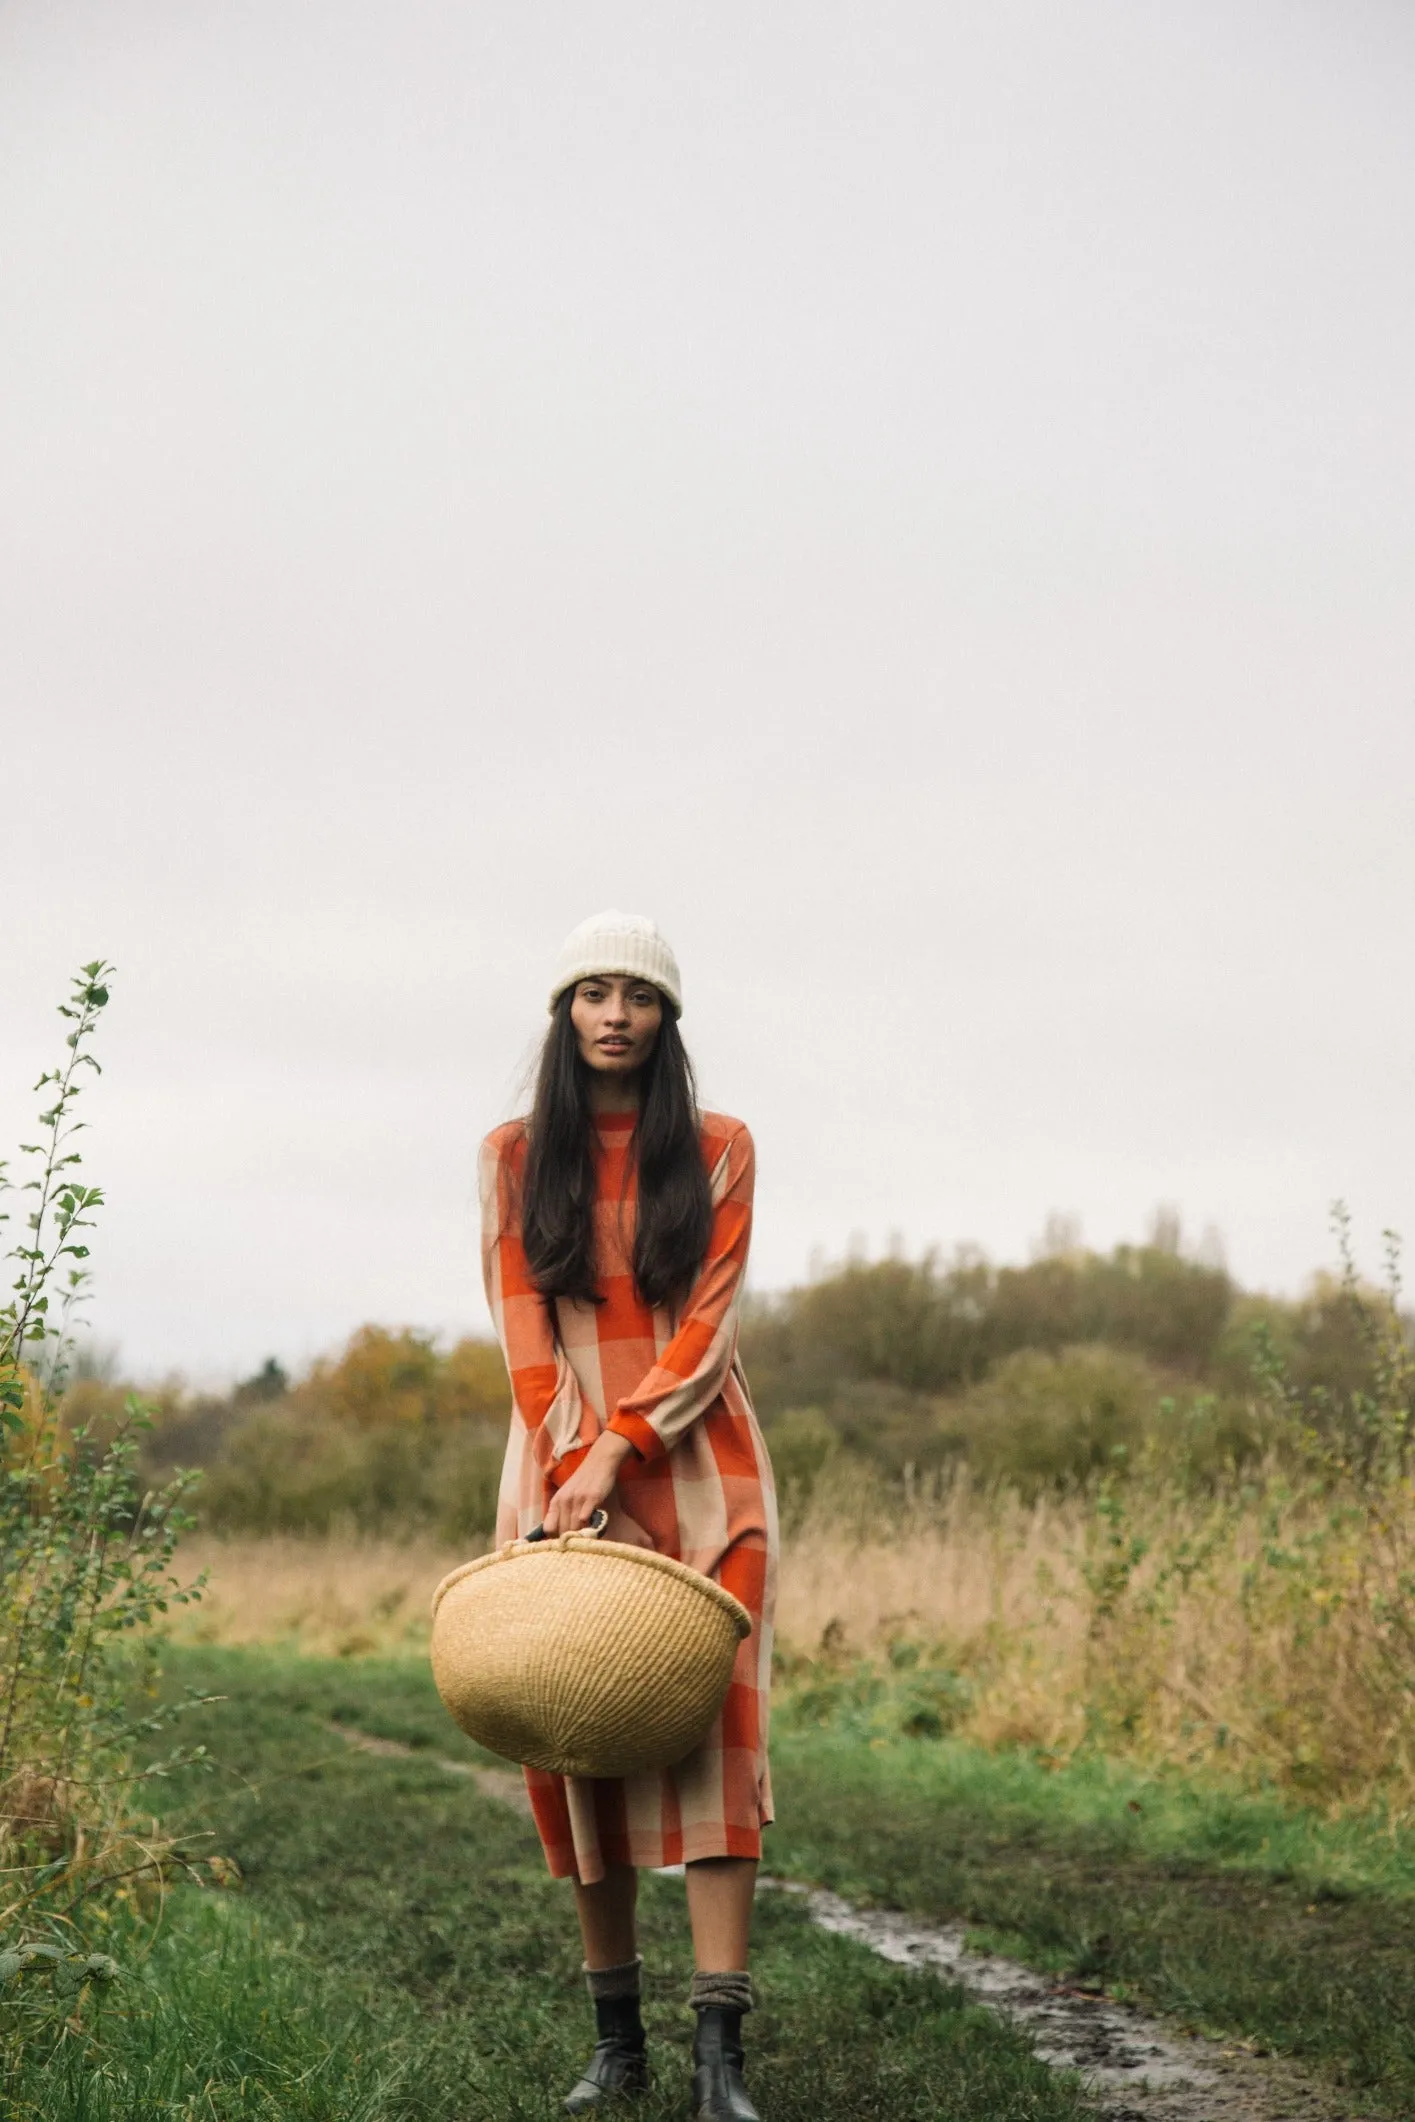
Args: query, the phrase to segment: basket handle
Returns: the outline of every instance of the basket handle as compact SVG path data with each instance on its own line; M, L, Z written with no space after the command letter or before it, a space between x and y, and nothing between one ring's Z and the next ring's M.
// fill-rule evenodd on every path
M580 1529L597 1537L602 1535L608 1524L608 1512L602 1507L596 1509L585 1527ZM550 1537L542 1524L524 1536L528 1542L540 1542Z

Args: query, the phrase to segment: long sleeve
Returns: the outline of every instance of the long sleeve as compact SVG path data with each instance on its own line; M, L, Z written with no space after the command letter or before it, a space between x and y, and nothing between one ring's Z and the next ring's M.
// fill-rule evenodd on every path
M735 1359L741 1298L750 1237L755 1171L754 1145L746 1126L739 1126L728 1140L711 1175L713 1214L705 1262L682 1308L672 1337L633 1393L619 1400L607 1427L626 1437L643 1459L650 1460L670 1450L692 1424L717 1399Z
M523 1425L535 1463L548 1477L570 1453L576 1455L593 1442L601 1427L594 1411L585 1404L579 1383L555 1336L549 1310L530 1273L514 1208L517 1175L513 1161L522 1138L513 1126L497 1130L482 1143L479 1162L483 1270L487 1299L510 1379L515 1419Z

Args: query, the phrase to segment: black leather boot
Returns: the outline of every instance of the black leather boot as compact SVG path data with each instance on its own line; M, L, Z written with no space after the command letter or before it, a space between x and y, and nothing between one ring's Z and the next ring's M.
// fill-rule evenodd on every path
M643 2092L647 2086L645 2039L638 1996L594 2000L598 2039L586 2069L564 2101L565 2111L576 2115L614 2100Z
M692 2106L693 2122L761 2122L758 2113L747 2094L742 2075L744 2056L741 2041L741 2011L718 2006L698 2006L693 2055Z

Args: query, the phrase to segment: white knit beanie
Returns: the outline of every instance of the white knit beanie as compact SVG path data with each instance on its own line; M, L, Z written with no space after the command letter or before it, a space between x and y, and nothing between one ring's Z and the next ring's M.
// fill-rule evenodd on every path
M652 919L611 908L582 922L568 934L559 953L549 1004L552 1011L560 995L579 980L595 974L616 974L639 977L662 990L678 1016L682 1012L681 974L672 948Z

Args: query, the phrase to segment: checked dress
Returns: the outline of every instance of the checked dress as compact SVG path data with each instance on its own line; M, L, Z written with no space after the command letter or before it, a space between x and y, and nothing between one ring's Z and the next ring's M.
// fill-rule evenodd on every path
M696 1283L672 1313L647 1307L637 1293L632 1272L635 1202L632 1113L597 1115L595 1237L601 1304L544 1299L534 1286L521 1240L518 1205L527 1144L524 1123L509 1122L485 1138L480 1157L483 1262L488 1300L511 1380L513 1411L501 1482L497 1539L522 1537L540 1523L550 1495L575 1469L606 1425L633 1444L609 1501L607 1538L650 1548L687 1563L733 1592L753 1616L753 1633L741 1644L724 1709L703 1742L676 1767L615 1779L583 1779L525 1770L533 1812L552 1874L594 1884L612 1864L657 1867L716 1856L757 1857L772 1810L767 1750L768 1695L778 1539L770 1463L737 1356L737 1328L750 1233L755 1162L751 1136L742 1122L713 1113L700 1115L700 1139L714 1204L708 1249Z

